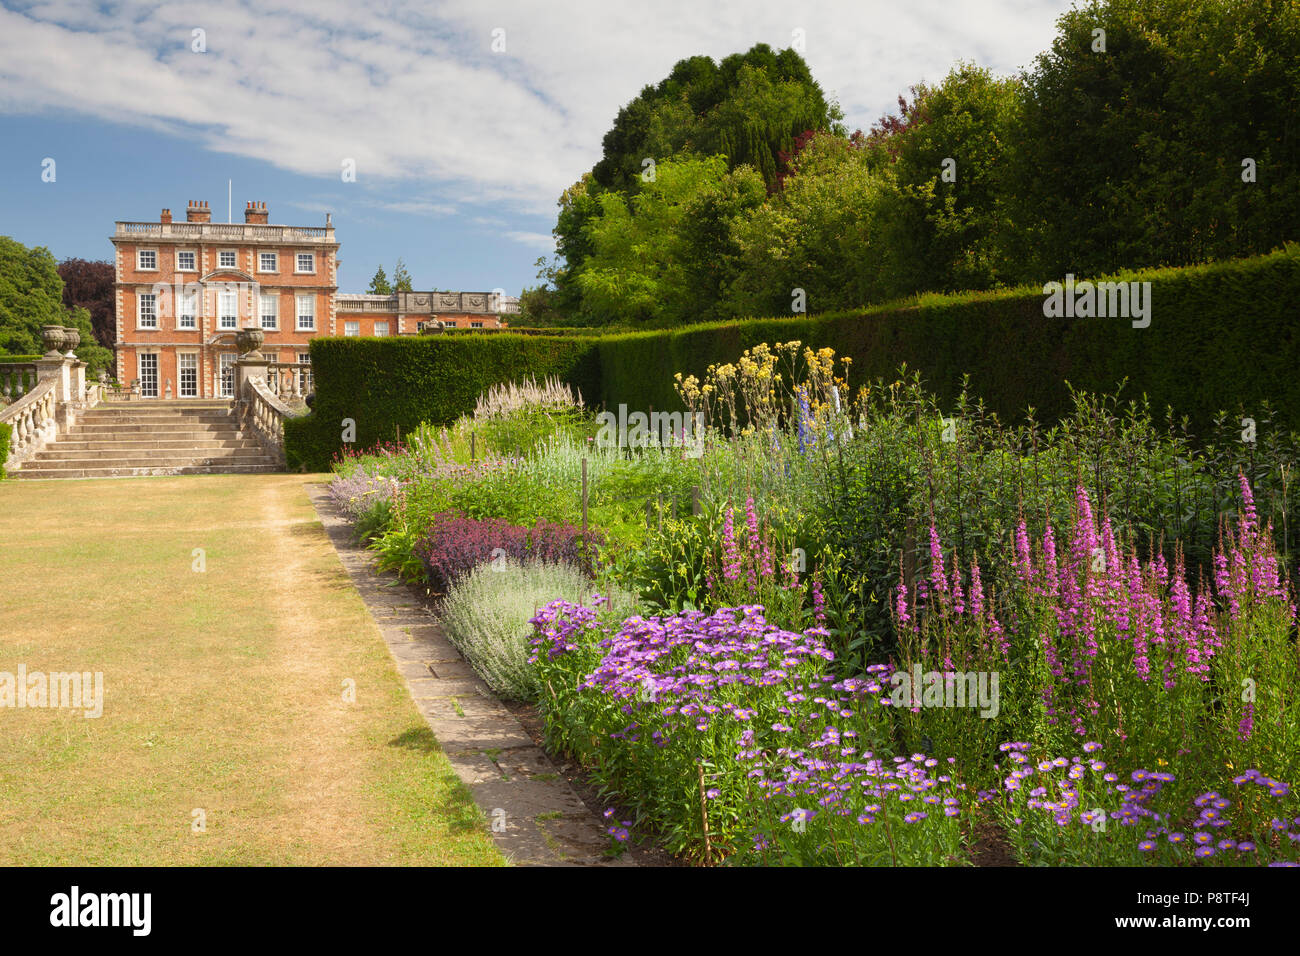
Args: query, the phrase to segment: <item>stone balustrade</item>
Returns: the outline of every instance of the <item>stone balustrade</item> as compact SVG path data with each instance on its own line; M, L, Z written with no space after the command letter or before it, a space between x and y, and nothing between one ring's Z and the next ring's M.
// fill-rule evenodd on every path
M0 404L8 404L17 400L34 389L38 381L37 365L30 362L20 362L10 363L0 363Z
M47 351L42 358L30 363L0 363L0 392L8 403L0 406L0 424L11 425L10 445L4 468L13 469L72 428L81 412L95 405L102 399L103 383L92 383L88 388L85 375L86 363L77 359L74 350L80 342L80 332L74 328L47 325L42 328L42 340Z
M115 224L114 238L137 238L182 239L190 241L257 241L288 244L317 243L334 244L334 227L307 227L251 224L186 222L166 223L134 222L120 221Z
M52 376L40 382L34 389L12 404L0 409L0 424L11 425L10 447L4 467L9 468L20 464L41 449L46 443L54 440L59 433L58 408L58 381Z
M306 363L284 363L268 361L259 351L266 338L259 328L247 328L237 333L236 342L241 354L235 365L236 412L241 431L253 435L268 453L272 454L283 464L285 460L284 443L284 420L305 414L307 409L303 402L302 376L309 373L310 365Z
M310 363L293 363L269 362L267 370L267 385L270 392L286 404L295 404L304 400L306 394L310 392Z

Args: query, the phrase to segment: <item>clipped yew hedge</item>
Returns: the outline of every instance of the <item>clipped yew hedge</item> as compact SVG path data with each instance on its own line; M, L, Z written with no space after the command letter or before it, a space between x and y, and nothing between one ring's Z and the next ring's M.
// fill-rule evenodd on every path
M313 410L308 416L285 423L286 458L291 469L324 471L341 445L345 419L355 422L355 447L363 448L404 435L424 421L443 425L474 409L480 395L491 385L533 377L539 381L552 375L577 388L586 401L597 401L601 392L599 362L594 340L590 336L496 335L436 335L405 338L315 338L310 345L315 391Z
M1040 421L1054 420L1071 409L1067 383L1092 392L1113 392L1126 378L1125 397L1148 395L1157 411L1171 405L1179 416L1187 415L1194 430L1204 429L1219 410L1250 409L1266 398L1289 427L1300 427L1300 248L1295 245L1269 255L1194 267L1127 273L1106 280L1151 282L1150 327L1134 328L1128 318L1044 318L1042 285L992 293L923 296L912 301L814 317L758 319L664 331L606 336L599 341L604 403L611 408L625 402L631 409L678 408L673 373L702 375L711 363L733 362L746 349L763 342L799 340L815 348L828 347L852 359L850 381L854 386L878 378L893 381L902 363L917 371L944 404L960 393L963 375L969 375L971 392L1002 418L1017 421L1031 405Z
M971 393L1005 420L1016 421L1032 406L1039 421L1053 421L1071 410L1067 383L1090 392L1113 392L1126 379L1124 397L1148 396L1157 412L1168 406L1189 418L1194 434L1206 428L1218 411L1250 411L1267 398L1282 425L1300 428L1300 245L1267 255L1194 267L1126 273L1105 280L1151 282L1150 326L1134 329L1130 318L1044 318L1042 285L997 292L926 296L849 312L740 321L667 330L604 335L475 335L390 339L323 339L311 343L317 388L316 413L285 430L291 464L323 469L339 446L340 419L354 417L362 446L424 421L447 422L473 408L479 392L501 381L554 374L579 387L588 404L645 411L681 407L673 386L675 373L703 375L710 364L734 362L744 350L764 342L796 340L852 358L850 381L854 386L879 378L892 382L902 364L918 372L943 405L953 402L968 374Z

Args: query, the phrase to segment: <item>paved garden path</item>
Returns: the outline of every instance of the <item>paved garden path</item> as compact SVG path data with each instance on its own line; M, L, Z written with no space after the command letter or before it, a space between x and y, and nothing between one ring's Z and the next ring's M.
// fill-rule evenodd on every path
M605 854L611 841L604 827L515 718L494 696L440 631L417 588L400 585L391 575L379 576L373 570L373 555L355 544L349 527L329 498L323 484L311 487L312 499L344 566L374 619L415 702L457 773L489 820L496 841L511 863L541 865L634 865L635 853L610 860Z
M221 476L0 483L0 865L65 864L173 865L240 864L501 865L487 819L455 772L409 691L381 635L404 616L396 605L377 623L342 568L309 498L310 479L288 475ZM102 716L86 716L86 707L5 705L4 688L21 671L40 682L53 671L102 674Z

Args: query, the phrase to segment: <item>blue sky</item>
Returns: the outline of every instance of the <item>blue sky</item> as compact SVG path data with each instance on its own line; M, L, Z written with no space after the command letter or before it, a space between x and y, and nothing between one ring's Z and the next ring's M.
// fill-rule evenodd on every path
M764 41L777 48L800 44L817 80L843 107L849 127L866 127L917 81L937 82L959 58L1009 74L1049 45L1066 0L934 0L816 3L661 0L657 2L448 0L436 3L378 0L363 7L349 0L171 3L0 0L0 233L65 257L109 258L114 220L155 220L165 206L180 220L188 200L208 200L215 220L226 220L227 181L232 179L235 222L249 199L267 203L272 223L317 225L331 212L341 246L340 290L363 292L377 265L404 259L417 287L517 292L535 282L535 259L550 254L555 199L600 157L600 139L621 105L664 76L679 58L702 53L718 58ZM344 182L340 170L347 159L356 162L355 182ZM42 182L42 162L55 160L55 182Z

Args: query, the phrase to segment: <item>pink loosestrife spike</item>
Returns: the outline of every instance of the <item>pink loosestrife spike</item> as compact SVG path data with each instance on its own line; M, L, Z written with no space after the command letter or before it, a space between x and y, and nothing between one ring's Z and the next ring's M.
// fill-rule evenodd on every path
M1249 482L1243 472L1239 472L1239 483L1242 495L1244 517L1241 525L1243 532L1249 535L1257 529L1258 523L1253 496Z
M733 581L739 577L740 559L737 549L734 530L734 509L729 507L724 520L723 535L724 559L723 576L725 581Z
M1033 573L1031 554L1026 524L1022 519L1017 526L1015 537L1016 557L1016 570L1023 581L1028 582L1032 579Z
M1049 520L1045 527L1043 542L1044 572L1044 585L1047 595L1054 596L1059 592L1059 583L1054 533Z
M941 544L936 528L932 524L930 528L930 545L931 567L930 578L932 589L936 594L942 595L948 593L948 586L945 576Z
M912 620L908 607L907 600L907 587L905 583L900 581L896 588L896 597L895 601L896 613L900 627L906 627Z
M977 559L973 559L971 566L971 614L977 621L982 619L985 605L985 597L983 589L980 570Z

